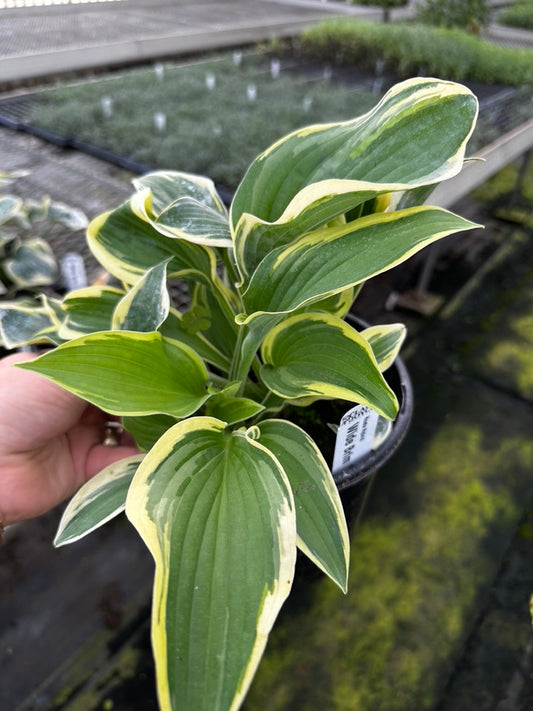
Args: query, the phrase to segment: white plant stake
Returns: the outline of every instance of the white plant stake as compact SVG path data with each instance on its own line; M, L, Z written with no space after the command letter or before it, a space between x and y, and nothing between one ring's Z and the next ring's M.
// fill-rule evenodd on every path
M163 133L166 131L167 123L167 118L164 112L155 112L153 118L155 130L159 133Z
M241 66L242 60L242 51L238 50L235 50L233 54L233 61L234 65L238 67Z
M156 63L154 66L154 72L156 76L156 78L160 81L162 81L164 77L164 65L161 63Z
M210 72L206 74L205 80L206 88L210 91L214 90L216 86L216 76L212 73Z
M247 87L247 97L250 102L254 102L256 100L257 96L257 89L255 85L253 84L248 84Z
M108 96L101 97L101 104L102 110L104 117L109 118L113 115L113 102L112 98Z
M280 73L281 67L280 60L278 59L272 59L270 63L270 73L272 78L274 79L278 78Z
M87 286L87 278L83 258L80 254L73 252L69 252L65 254L60 263L61 276L64 285L67 292L83 288Z
M372 84L372 92L375 94L380 94L382 90L384 82L384 78L383 76L379 76L374 79L374 80Z

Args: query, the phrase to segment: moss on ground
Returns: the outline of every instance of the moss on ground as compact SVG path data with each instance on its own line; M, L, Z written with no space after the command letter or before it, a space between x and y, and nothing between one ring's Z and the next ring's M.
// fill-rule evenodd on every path
M489 203L495 200L499 200L503 197L512 193L516 184L519 171L519 163L511 163L493 176L483 184L473 191L472 196L481 201ZM532 162L528 172L528 180L524 180L523 184L524 196L533 202L533 187L529 178L533 176L533 164Z
M533 401L533 361L531 357L531 351L533 347L533 312L520 314L506 321L503 327L506 331L514 333L515 338L491 343L480 355L480 367L484 373L489 372L502 386L512 390L521 396Z
M126 646L113 658L113 664L104 669L102 675L94 677L66 708L70 711L106 711L137 708L146 711L156 711L157 705L148 635L139 634L132 646Z
M533 230L533 161L530 157L524 165L525 157L520 160L508 165L485 183L473 192L473 197L486 204L489 211L498 219L519 225L528 230Z

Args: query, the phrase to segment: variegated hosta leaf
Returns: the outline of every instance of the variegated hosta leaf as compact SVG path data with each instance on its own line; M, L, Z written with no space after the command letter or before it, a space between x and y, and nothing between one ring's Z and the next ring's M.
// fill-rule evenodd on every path
M272 313L289 312L304 305L355 285L402 262L430 243L450 234L480 226L440 208L426 207L416 207L401 211L371 215L339 227L319 230L303 237L293 244L273 251L263 260L254 273L247 289L243 295L243 300L249 321L262 312Z
M477 100L467 87L436 79L414 78L398 84L389 91L374 109L367 114L343 123L312 126L289 134L259 156L249 169L235 194L230 213L235 237L236 258L243 276L251 274L262 258L271 251L351 210L362 202L386 193L400 192L446 179L458 173L462 166L466 144L472 132L477 115ZM294 170L294 155L298 155L298 170Z
M18 234L14 231L7 232L0 232L0 258L4 258L8 252L8 247L12 242L19 241Z
M87 232L88 243L94 254L107 271L125 283L131 285L136 283L148 269L171 258L167 271L168 277L182 277L192 282L199 282L199 288L206 291L216 321L220 320L217 330L224 324L223 331L226 337L233 332L233 339L229 352L232 356L236 335L236 328L233 322L233 312L236 306L232 302L232 293L222 282L216 273L216 262L214 253L210 248L184 240L168 238L158 232L147 222L137 217L132 211L130 204L126 203L110 213L105 214L92 221ZM208 336L209 340L216 350L220 350L219 345ZM227 348L224 354L228 358Z
M155 415L123 417L121 420L123 426L133 437L137 446L144 451L148 451L170 427L176 424L177 419L168 415L160 414Z
M121 460L105 468L82 486L72 498L62 516L54 542L56 547L74 542L96 529L122 512L125 507L127 493L133 477L144 455L135 455Z
M263 362L261 377L265 385L276 394L285 398L297 398L316 395L331 398L337 398L368 405L388 419L394 419L397 413L398 405L395 395L382 376L372 350L365 339L346 322L333 316L319 313L297 315L285 320L271 331L264 340L261 350Z
M63 309L62 300L58 298L51 297L41 293L40 297L43 309L49 316L52 323L53 323L58 329L65 317L65 313Z
M178 341L190 347L204 360L218 367L224 372L228 371L230 364L230 359L219 350L212 345L203 335L201 331L196 331L193 325L185 318L187 314L182 315L174 309L170 309L169 315L160 328L162 335L170 339Z
M168 316L170 307L170 299L166 283L167 268L169 259L161 264L155 266L148 270L134 286L128 291L117 305L113 313L112 324L112 329L132 331L148 332L157 330Z
M100 216L91 221L87 231L88 244L95 257L108 272L121 281L131 285L137 282L146 270L170 258L168 270L169 276L187 276L192 279L198 273L211 280L215 277L215 261L213 253L206 247L183 240L171 239L159 233L151 224L140 218L133 212L128 201L113 211Z
M91 334L66 343L30 362L18 366L39 373L107 412L118 415L146 415L162 413L178 417L187 417L196 411L209 396L207 390L207 373L201 359L188 347L162 338L158 331L149 334L113 331Z
M4 187L14 182L18 178L27 176L30 172L23 170L15 170L13 171L0 171L0 187Z
M256 159L240 184L231 208L231 219L234 226L244 212L265 220L278 219L299 191L317 182L335 179L408 184L412 187L441 181L459 172L462 166L467 141L472 132L477 112L477 100L470 90L461 84L430 78L414 78L394 85L371 111L350 121L334 124L317 125L298 130L279 140ZM298 171L293 170L294 154L298 154Z
M8 350L33 343L56 343L54 336L56 327L46 310L36 304L24 302L7 302L2 304L0 308L0 334L3 346ZM50 337L46 334L50 329L52 332Z
M306 307L303 307L302 311L323 311L342 318L349 312L354 301L362 285L358 285L336 293L312 304Z
M29 222L42 220L46 218L48 214L48 210L52 199L48 196L44 196L40 201L29 199L24 202L24 211Z
M89 222L85 214L81 210L57 201L49 201L47 212L47 217L52 221L61 224L73 231L77 231L86 229Z
M269 332L282 321L287 317L282 314L262 314L258 317L253 319L243 330L244 336L239 345L239 356L232 364L229 376L231 380L245 382L250 379L249 376L250 369L257 369L260 365L258 354L261 344ZM241 314L236 317L236 321L241 327L245 325L245 317Z
M222 214L216 210L190 197L181 197L170 205L155 218L150 218L151 194L149 190L145 190L134 195L131 200L132 208L136 214L144 219L163 235L171 238L184 239L191 242L208 246L223 247L228 247L232 246L230 229L227 214Z
M437 184L432 184L413 188L400 194L395 196L394 205L394 209L403 209L414 206L424 204L437 186Z
M192 198L184 197L179 199L162 212L153 224L160 231L168 236L185 239L201 244L217 247L232 247L231 234L227 214L222 214Z
M16 248L9 259L4 260L3 269L13 283L20 287L25 286L39 286L53 283L57 276L57 264L51 248L45 241L39 238L32 238L24 241Z
M270 630L291 586L294 571L296 535L294 504L288 481L276 458L264 447L242 431L231 433L216 418L196 417L178 424L166 433L146 456L131 484L126 506L126 513L151 551L156 563L152 617L152 640L156 665L159 704L162 711L228 711L239 708L259 662Z
M170 171L160 170L133 179L132 183L137 192L149 189L151 193L150 214L153 218L158 215L179 198L184 196L192 198L221 214L226 212L224 205L215 188L212 180L203 176L176 171Z
M337 215L347 213L355 207L364 203L376 195L376 191L363 184L357 184L357 189L354 189L354 183L345 182L344 187L339 180L331 180L326 182L329 194L313 201L309 194L312 190L303 191L302 199L310 200L312 204L295 216L284 215L282 220L271 223L258 220L254 215L243 214L234 230L235 257L240 275L244 285L248 284L250 277L263 258L275 250L291 244L313 230L342 225L345 221L336 222L333 218ZM392 187L400 189L400 185L387 185L381 188L384 193L389 194ZM326 189L325 184L321 183L310 187L320 190Z
M349 556L349 540L346 522L338 491L330 471L321 453L307 433L288 421L274 419L261 422L258 426L261 434L258 441L269 449L276 457L282 466L289 480L294 495L298 544L301 550L317 565L346 593L347 587Z
M371 347L381 372L387 370L394 362L398 355L407 333L406 327L400 323L394 324L386 324L373 326L362 331L361 334L367 341Z
M244 421L257 415L265 409L263 405L249 398L231 396L223 393L219 393L212 396L207 403L206 408L206 414L222 421L229 425L235 424Z
M232 243L227 212L211 180L202 176L170 171L159 171L135 179L133 183L138 192L131 200L132 209L137 215L151 224L156 230L169 237L183 239L208 246L231 247Z
M13 195L0 196L0 225L4 224L18 215L23 207L23 202L21 198Z
M106 331L111 329L112 319L114 310L124 295L123 290L112 287L95 285L69 292L64 298L62 304L63 322L59 329L60 334L65 340L69 340L100 331Z

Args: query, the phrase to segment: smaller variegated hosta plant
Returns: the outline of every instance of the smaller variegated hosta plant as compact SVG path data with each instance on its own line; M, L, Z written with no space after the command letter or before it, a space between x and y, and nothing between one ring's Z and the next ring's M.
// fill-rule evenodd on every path
M321 398L368 404L385 418L394 419L399 405L382 372L395 357L405 332L400 324L358 332L343 319L364 281L396 265L437 239L476 226L444 209L422 205L434 185L459 173L478 110L475 97L464 86L434 79L413 79L393 87L371 112L350 121L301 129L278 141L255 160L238 187L228 214L210 179L182 173L160 171L134 180L135 194L120 207L91 221L87 237L93 254L120 285L94 286L71 293L61 300L44 299L34 311L7 314L1 324L13 343L46 343L57 346L23 367L41 374L121 419L144 453L101 472L77 493L65 511L56 540L58 546L75 540L124 510L155 558L152 634L160 708L177 711L224 711L240 707L262 655L269 632L292 583L298 547L343 590L347 590L348 536L339 496L326 461L308 434L283 416L284 405L316 406ZM173 307L170 295L178 282L188 286L188 308Z
M41 201L25 200L14 194L1 194L0 199L0 294L5 299L9 299L23 292L31 292L56 283L58 275L58 267L56 259L46 239L56 225L71 231L85 230L88 223L86 216L79 210L47 198ZM6 186L22 175L21 173L0 173L0 187Z

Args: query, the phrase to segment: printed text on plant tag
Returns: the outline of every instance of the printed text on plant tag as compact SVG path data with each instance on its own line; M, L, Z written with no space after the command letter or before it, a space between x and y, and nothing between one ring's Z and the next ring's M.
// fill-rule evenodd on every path
M377 423L379 416L377 412L365 405L357 405L346 413L341 420L337 434L332 471L334 473L354 462L371 450Z

